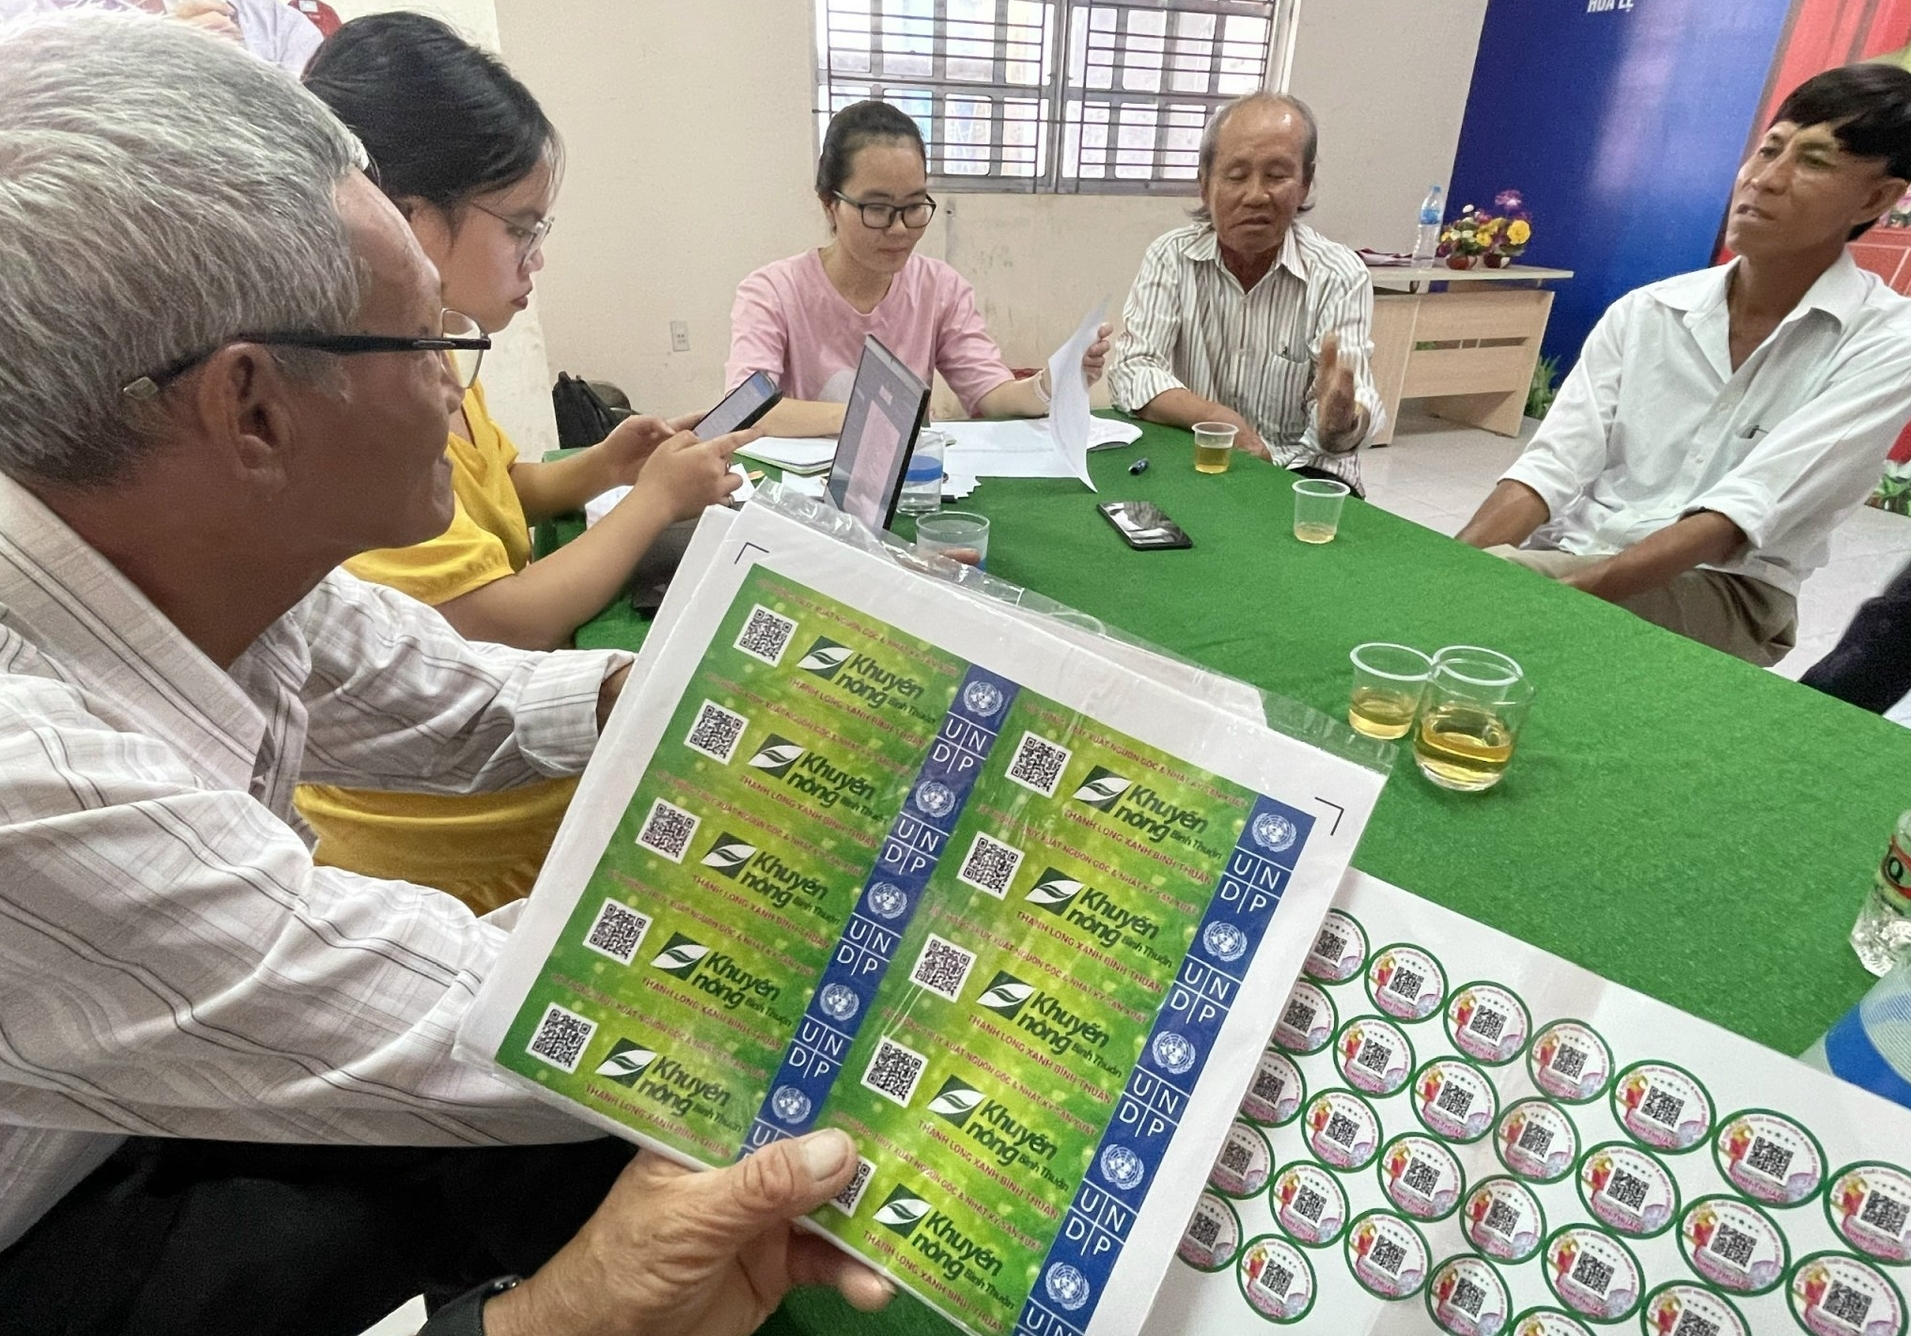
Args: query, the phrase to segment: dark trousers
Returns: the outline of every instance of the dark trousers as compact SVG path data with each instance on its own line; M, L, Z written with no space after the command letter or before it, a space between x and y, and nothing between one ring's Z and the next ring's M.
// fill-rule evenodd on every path
M1883 714L1911 691L1911 565L1898 573L1880 595L1863 603L1834 649L1799 678L1804 684L1875 713Z
M496 1275L533 1272L573 1235L602 1199L634 1148L614 1139L553 1146L456 1149L321 1147L134 1138L0 1256L0 1334L17 1336L355 1336L418 1293L434 1306Z

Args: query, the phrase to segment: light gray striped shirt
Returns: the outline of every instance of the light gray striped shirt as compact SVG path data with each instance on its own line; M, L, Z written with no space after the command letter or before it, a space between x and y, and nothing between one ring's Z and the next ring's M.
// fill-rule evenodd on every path
M1360 489L1358 452L1328 453L1319 447L1314 414L1314 368L1325 335L1338 332L1340 357L1352 366L1357 401L1369 411L1369 439L1387 420L1371 375L1373 292L1367 271L1353 251L1296 222L1290 228L1278 261L1249 292L1223 263L1213 225L1199 222L1166 233L1149 246L1124 310L1125 329L1115 343L1107 375L1115 405L1133 413L1166 390L1182 388L1230 408L1256 426L1277 464L1310 466L1328 471Z
M628 656L598 653L538 654L466 642L428 606L338 571L268 630L225 672L205 657L115 568L18 484L0 476L0 1247L6 1247L130 1134L292 1142L445 1145L581 1139L596 1133L450 1056L453 1033L506 936L449 895L314 865L290 801L299 780L454 794L579 772L596 742L599 685Z

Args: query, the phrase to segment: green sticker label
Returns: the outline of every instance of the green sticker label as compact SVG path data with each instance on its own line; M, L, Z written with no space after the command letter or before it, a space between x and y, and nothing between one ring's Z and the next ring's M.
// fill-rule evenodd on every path
M1239 1199L1254 1196L1265 1187L1272 1169L1273 1158L1265 1135L1252 1123L1237 1120L1229 1130L1210 1173L1210 1186L1227 1196Z
M1365 1099L1345 1090L1331 1090L1317 1094L1309 1104L1304 1118L1306 1143L1318 1158L1337 1169L1355 1171L1363 1169L1374 1161L1378 1153L1381 1124L1379 1117Z
M1728 1299L1703 1286L1682 1282L1673 1282L1659 1287L1648 1295L1642 1310L1642 1322L1647 1336L1677 1336L1682 1331L1704 1333L1708 1336L1753 1336L1743 1317Z
M1546 1243L1546 1279L1556 1298L1573 1312L1598 1323L1619 1322L1631 1315L1641 1304L1644 1274L1631 1250L1615 1236L1590 1226L1570 1225L1556 1231Z
M1582 1022L1565 1019L1548 1024L1536 1033L1527 1055L1528 1072L1540 1092L1565 1104L1584 1104L1598 1099L1605 1091L1614 1071L1611 1050L1600 1035Z
M1440 1330L1454 1336L1493 1336L1503 1328L1510 1308L1510 1300L1506 1284L1495 1268L1483 1259L1470 1254L1460 1254L1442 1263L1430 1275L1426 1297L1428 1312Z
M1304 979L1297 982L1282 1010L1273 1034L1274 1043L1289 1053L1305 1055L1321 1051L1328 1045L1334 1032L1337 1018L1334 1003L1320 987Z
M1412 1022L1423 1020L1434 1014L1445 1000L1446 980L1444 969L1432 955L1420 947L1408 944L1396 944L1375 953L1366 973L1367 990L1375 1005L1383 1012L1397 1020Z
M1386 1211L1369 1211L1358 1218L1349 1227L1345 1243L1345 1261L1358 1284L1386 1301L1413 1297L1426 1281L1431 1258L1424 1236L1410 1221Z
M1524 1002L1508 989L1489 982L1476 982L1455 990L1446 1007L1445 1020L1449 1039L1461 1053L1477 1062L1490 1066L1504 1065L1518 1059L1531 1034L1531 1019Z
M1240 1109L1241 1115L1262 1126L1273 1127L1284 1126L1296 1117L1306 1096L1305 1080L1296 1064L1283 1053L1271 1048L1261 1055Z
M1512 1173L1530 1182L1547 1183L1560 1181L1571 1173L1579 1152L1579 1139L1576 1125L1568 1115L1547 1100L1530 1098L1510 1106L1501 1117L1495 1133L1495 1148L1503 1165Z
M1713 1154L1720 1172L1735 1189L1763 1205L1782 1208L1805 1204L1824 1187L1827 1168L1825 1155L1816 1138L1799 1122L1770 1110L1752 1109L1724 1119L1713 1141Z
M1423 1065L1413 1078L1413 1110L1428 1130L1448 1141L1468 1144L1488 1135L1498 1117L1498 1090L1484 1071L1458 1058L1436 1058Z
M1833 1176L1826 1197L1826 1214L1834 1232L1849 1246L1871 1259L1896 1265L1911 1262L1911 1174L1896 1166L1875 1162L1851 1164Z
M1795 1265L1786 1288L1793 1317L1812 1336L1904 1336L1906 1325L1905 1301L1899 1289L1876 1267L1847 1255L1827 1252L1804 1257Z
M1649 1153L1624 1142L1609 1142L1589 1149L1581 1161L1576 1175L1579 1194L1588 1211L1613 1232L1632 1238L1650 1238L1666 1232L1678 1216L1681 1198L1677 1182L1673 1175Z
M1715 1112L1708 1092L1690 1073L1670 1063L1649 1061L1638 1063L1620 1072L1614 1082L1611 1099L1613 1115L1628 1134L1645 1147L1674 1154L1691 1151L1712 1134Z
M1466 1182L1460 1163L1448 1146L1431 1137L1414 1132L1395 1137L1383 1150L1377 1167L1383 1192L1399 1211L1417 1220L1431 1222L1445 1219L1456 1210Z
M1462 1212L1462 1230L1469 1243L1488 1257L1511 1264L1523 1263L1537 1254L1546 1231L1544 1212L1535 1194L1516 1178L1503 1176L1481 1180L1468 1194Z
M1265 1235L1251 1241L1242 1251L1236 1266L1237 1283L1246 1302L1263 1317L1278 1324L1294 1323L1304 1318L1313 1306L1316 1292L1315 1276L1309 1261L1293 1243L1274 1235Z
M1305 1160L1292 1163L1277 1176L1270 1193L1270 1205L1281 1228L1295 1241L1309 1247L1327 1246L1335 1241L1346 1223L1349 1209L1345 1193L1337 1179L1318 1164Z
M1368 944L1366 933L1357 920L1339 909L1330 909L1303 965L1303 971L1309 978L1325 983L1345 982L1359 974L1366 963Z
M1177 1247L1177 1254L1181 1261L1198 1271L1212 1273L1224 1270L1234 1263L1242 1242L1242 1232L1238 1216L1232 1206L1217 1194L1204 1191Z
M1394 1094L1406 1085L1413 1069L1414 1055L1412 1044L1399 1026L1382 1018L1367 1016L1348 1021L1334 1040L1336 1068L1348 1084L1368 1095L1382 1097Z
M1699 1199L1689 1206L1680 1220L1679 1241L1690 1267L1704 1279L1729 1292L1742 1295L1757 1295L1769 1292L1781 1283L1790 1264L1790 1249L1785 1235L1764 1211L1736 1197L1712 1196Z

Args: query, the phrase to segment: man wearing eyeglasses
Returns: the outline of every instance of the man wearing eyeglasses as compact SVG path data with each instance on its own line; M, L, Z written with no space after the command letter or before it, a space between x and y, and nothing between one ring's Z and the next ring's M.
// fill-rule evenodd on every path
M539 654L467 643L425 606L334 570L350 554L431 537L452 514L444 427L481 339L447 326L437 274L395 210L361 172L354 139L296 85L176 26L90 15L47 20L0 35L0 423L0 1333L356 1333L420 1290L441 1302L430 1336L680 1333L729 1336L752 1329L792 1282L834 1284L863 1306L882 1302L885 1283L789 1222L843 1188L858 1162L840 1131L784 1143L729 1170L690 1175L604 1139L449 1055L452 1038L509 925L426 888L314 866L290 804L300 778L461 794L579 771L629 664L619 653Z

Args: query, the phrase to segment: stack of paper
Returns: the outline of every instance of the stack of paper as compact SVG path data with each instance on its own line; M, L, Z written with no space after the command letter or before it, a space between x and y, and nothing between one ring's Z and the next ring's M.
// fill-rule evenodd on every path
M834 459L838 442L835 437L809 438L792 438L765 436L737 450L738 454L798 475L818 474L827 471Z

